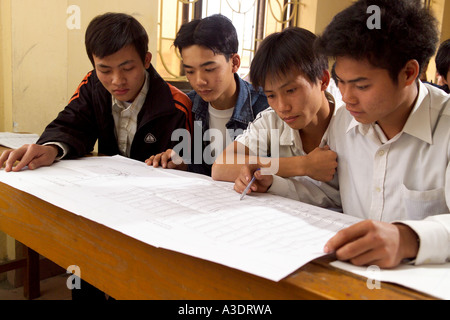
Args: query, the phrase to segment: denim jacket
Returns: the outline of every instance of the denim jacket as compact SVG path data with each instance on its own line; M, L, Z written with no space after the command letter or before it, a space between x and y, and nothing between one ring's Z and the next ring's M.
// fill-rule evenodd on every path
M261 90L257 91L252 85L235 74L235 78L239 92L234 112L232 116L226 125L227 129L232 130L235 134L233 140L246 129L249 123L253 121L258 113L269 107L266 96ZM192 135L192 146L193 154L195 149L194 144L198 141L202 141L202 155L204 150L210 143L209 139L203 140L205 133L209 128L209 121L208 102L205 101L194 91L187 93L193 104L192 110L194 121L194 129ZM210 176L212 165L205 162L202 157L202 164L196 163L192 154L192 160L188 170L192 172L204 174ZM201 133L201 137L197 136Z

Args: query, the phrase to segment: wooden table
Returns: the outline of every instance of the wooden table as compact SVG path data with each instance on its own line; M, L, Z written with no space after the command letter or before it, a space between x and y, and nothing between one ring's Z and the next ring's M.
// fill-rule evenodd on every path
M73 264L79 266L82 278L116 299L195 299L242 300L343 299L431 299L427 295L392 284L382 283L380 290L370 290L367 286L367 279L335 268L329 265L329 258L322 258L311 262L278 283L218 264L168 250L153 247L114 230L50 204L42 200L0 182L0 229L25 245L66 269Z

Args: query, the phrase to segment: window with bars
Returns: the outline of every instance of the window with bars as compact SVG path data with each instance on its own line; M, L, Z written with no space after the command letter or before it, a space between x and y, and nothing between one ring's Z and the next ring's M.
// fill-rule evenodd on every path
M239 41L239 53L241 57L241 67L238 73L243 79L247 76L253 55L260 42L266 35L283 29L289 26L297 24L300 1L284 0L159 0L158 43L158 57L157 68L159 73L167 80L185 80L181 60L173 45L176 34L181 25L192 20L220 13L231 19L238 33Z
M158 39L158 57L156 65L159 73L168 81L186 81L183 70L180 56L172 46L177 32L181 25L194 19L202 18L213 14L220 13L231 19L237 30L240 44L239 53L241 57L241 67L238 73L243 79L247 76L253 55L262 39L267 35L290 26L300 26L300 10L304 7L306 2L311 3L315 1L287 0L159 0ZM424 6L428 8L432 7L433 0L421 0ZM338 11L349 5L352 1L345 0ZM316 0L316 6L318 2L326 3L321 7L322 11L329 2ZM334 14L332 13L330 20Z

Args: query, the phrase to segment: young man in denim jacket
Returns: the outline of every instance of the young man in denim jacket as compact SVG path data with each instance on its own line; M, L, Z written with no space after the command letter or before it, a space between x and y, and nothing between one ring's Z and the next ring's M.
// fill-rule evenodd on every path
M180 51L187 78L194 90L188 94L193 103L194 128L192 138L191 150L182 156L184 161L174 161L176 153L171 149L148 159L146 163L156 167L160 165L165 168L175 168L203 174L211 175L211 168L216 157L240 134L246 129L248 124L254 120L257 114L269 106L265 94L253 88L251 84L240 78L237 74L241 61L238 51L238 40L236 31L231 21L223 15L214 15L203 19L191 21L181 27L174 42L175 47Z

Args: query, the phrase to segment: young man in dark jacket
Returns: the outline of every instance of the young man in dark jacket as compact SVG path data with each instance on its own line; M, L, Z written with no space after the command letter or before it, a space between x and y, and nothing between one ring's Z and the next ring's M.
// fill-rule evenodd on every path
M184 93L166 83L150 64L152 56L148 51L148 37L146 31L138 21L129 15L109 13L94 18L87 29L85 42L87 53L94 67L84 78L66 107L47 127L36 144L23 146L16 150L5 151L0 158L0 166L5 165L5 171L19 171L27 165L30 170L53 164L57 159L82 157L92 151L97 140L99 153L105 155L121 155L142 161L153 155L171 148L178 142L171 139L172 132L178 129L192 131L191 101ZM71 297L76 300L87 299L105 299L104 293L83 281L81 290L74 290ZM16 161L20 162L14 167Z
M121 155L142 161L153 155L171 148L178 142L171 139L172 132L178 129L187 129L190 133L192 124L191 108L192 104L187 96L164 81L151 65L152 54L148 52L148 35L140 23L132 17L124 14L108 13L95 18L87 28L85 41L87 53L95 69L88 73L77 89L66 108L48 125L36 145L26 145L18 149L4 152L0 158L0 165L5 164L5 171L19 171L27 165L30 169L51 165L56 159L81 157L91 152L97 140L99 153L105 155ZM12 166L19 159L19 164Z

